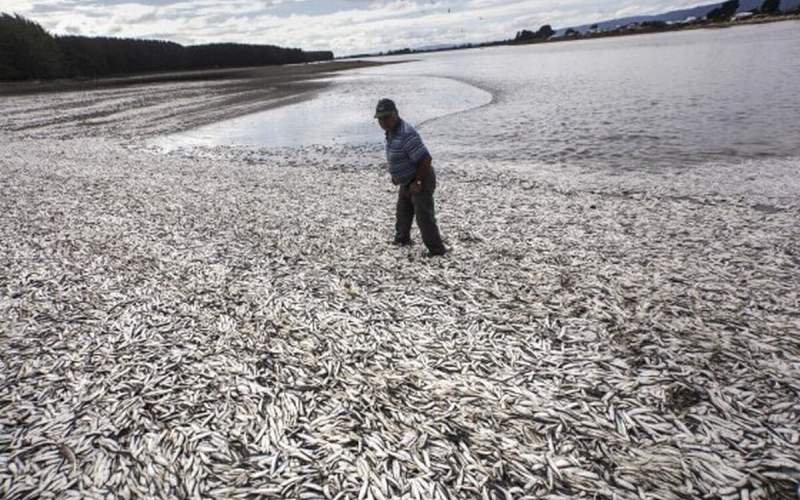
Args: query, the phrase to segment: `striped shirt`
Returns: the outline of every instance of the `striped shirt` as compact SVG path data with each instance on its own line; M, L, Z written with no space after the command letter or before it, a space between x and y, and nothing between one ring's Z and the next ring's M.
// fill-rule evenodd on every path
M415 129L401 118L391 131L386 131L386 156L392 181L395 185L408 184L414 179L418 162L430 154L429 153L420 136Z

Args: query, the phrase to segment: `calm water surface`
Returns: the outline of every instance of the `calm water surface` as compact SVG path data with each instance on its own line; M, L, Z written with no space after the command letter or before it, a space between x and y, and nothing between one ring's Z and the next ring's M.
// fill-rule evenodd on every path
M358 70L341 79L310 101L213 125L167 138L171 144L250 144L260 146L284 146L345 143L380 143L383 135L371 118L376 99L385 96L395 97L403 117L418 125L431 149L490 160L565 163L614 168L645 168L680 167L707 162L770 157L800 156L800 61L800 22L783 22L718 30L701 30L532 46L504 47L419 55L414 62Z
M401 76L377 74L341 76L329 81L332 85L309 100L254 114L213 124L170 136L160 141L164 146L209 145L231 144L275 147L300 146L315 144L361 144L382 140L382 133L373 119L376 96L391 95L404 104L404 114L413 117L414 123L423 126L428 121L491 102L492 96L489 92L451 78L431 77L418 77L412 86Z

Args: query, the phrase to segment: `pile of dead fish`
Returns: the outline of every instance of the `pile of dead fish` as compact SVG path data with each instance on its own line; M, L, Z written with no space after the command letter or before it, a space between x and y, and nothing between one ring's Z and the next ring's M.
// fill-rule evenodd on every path
M159 155L127 149L110 140L13 139L6 133L0 165L0 494L4 498L449 498L796 499L800 470L800 230L798 205L764 212L743 199L714 195L682 198L648 190L577 189L519 172L486 175L487 170L441 169L437 194L440 226L452 253L445 258L427 259L417 233L412 248L392 248L394 193L383 172L362 168L365 150L347 148L261 155Z

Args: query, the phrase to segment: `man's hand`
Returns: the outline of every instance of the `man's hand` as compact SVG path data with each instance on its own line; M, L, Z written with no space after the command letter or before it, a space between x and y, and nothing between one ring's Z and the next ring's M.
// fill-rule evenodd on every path
M409 189L412 194L416 194L422 192L423 184L423 180L428 173L430 169L432 163L432 159L430 155L427 155L419 161L417 165L416 171L415 178L411 185L410 185Z

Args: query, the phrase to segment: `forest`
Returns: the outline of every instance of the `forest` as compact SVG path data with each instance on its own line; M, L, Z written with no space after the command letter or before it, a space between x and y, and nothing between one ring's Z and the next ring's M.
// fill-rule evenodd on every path
M76 36L53 36L40 25L21 16L2 13L0 17L0 81L44 80L63 78L90 78L159 72L289 64L328 60L334 59L333 53L328 51L309 52L294 48L284 48L276 46L225 43L185 46L168 41Z

